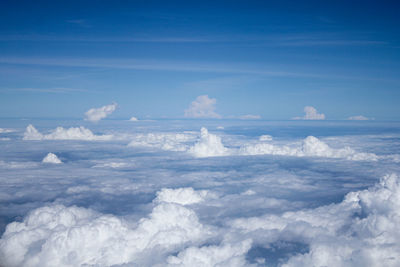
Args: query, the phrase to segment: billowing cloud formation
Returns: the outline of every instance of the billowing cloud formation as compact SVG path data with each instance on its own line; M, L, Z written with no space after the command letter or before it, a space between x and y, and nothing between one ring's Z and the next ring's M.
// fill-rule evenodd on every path
M33 211L21 222L14 222L8 225L0 241L0 261L7 266L76 266L89 265L108 266L120 264L135 264L139 266L147 266L164 263L164 258L170 253L187 245L194 244L210 236L211 231L200 223L194 211L177 203L176 199L170 202L165 201L155 206L148 218L143 218L136 224L132 224L112 215L100 214L89 209L74 207L67 207L60 205L42 207ZM163 195L167 198L168 193L175 193L164 191Z
M116 110L118 104L114 103L113 104L104 106L99 108L93 108L89 110L85 113L85 120L88 120L92 122L96 122L106 117L111 114Z
M222 144L221 139L221 138L213 134L210 134L207 129L203 127L201 130L200 140L189 149L189 153L197 157L207 157L220 156L229 155L229 150Z
M378 160L378 156L372 153L361 153L355 151L349 147L347 147L336 149L332 148L327 144L313 136L309 136L303 140L300 146L295 146L275 145L265 141L272 141L272 137L267 135L260 136L260 142L243 144L239 149L232 148L228 148L223 145L220 137L209 133L207 129L203 127L201 130L200 140L187 150L189 153L196 157L205 157L241 155L276 155L302 157L314 157L337 158L342 158L350 160L361 160L374 161Z
M248 266L248 263L246 261L246 254L251 247L251 240L245 240L241 242L236 244L224 244L220 246L206 246L198 248L199 247L191 247L181 252L176 256L170 256L167 260L169 267L200 266L224 266L237 267Z
M360 153L355 151L349 147L342 148L338 149L331 148L325 143L317 138L313 136L309 136L304 139L300 147L282 146L275 145L268 143L263 142L255 144L250 144L242 146L239 153L245 155L263 155L267 154L276 155L290 156L303 157L315 157L338 158L342 158L350 160L366 160L375 161L379 159L375 154L371 153Z
M215 112L216 99L212 98L209 98L208 95L202 95L198 97L190 104L189 108L185 110L184 116L190 118L221 118L221 116Z
M400 188L398 176L394 174L383 177L379 184L367 190L352 192L348 193L341 203L324 206L318 208L293 212L286 212L281 215L267 215L263 217L257 217L234 220L231 226L250 236L256 236L268 243L278 239L291 236L297 242L302 242L309 246L309 252L292 256L284 266L398 266L400 251L400 245L398 241L400 237Z
M321 113L318 113L316 109L314 107L310 106L305 106L304 109L305 115L302 117L295 117L292 119L297 120L323 120L325 119L325 115Z
M370 120L370 119L366 117L361 115L356 115L358 116L352 116L347 119L349 120Z
M45 135L40 133L32 124L28 125L24 134L23 140L82 140L91 141L106 140L110 140L114 137L111 135L94 135L90 130L83 127L73 127L66 129L62 127L58 127L50 132L49 134Z
M42 162L45 163L57 164L61 164L63 162L53 153L49 153L43 158Z

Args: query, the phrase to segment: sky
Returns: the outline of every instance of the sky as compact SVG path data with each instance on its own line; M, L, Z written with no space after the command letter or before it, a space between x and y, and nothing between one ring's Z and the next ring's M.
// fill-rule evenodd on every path
M400 61L399 4L394 1L337 1L167 1L72 1L0 1L0 117L84 118L89 109L112 106L116 109L108 118L114 119L136 117L140 119L154 118L210 117L215 119L230 118L260 118L268 120L286 120L294 118L310 118L305 108L312 107L316 112L316 118L331 120L344 120L352 117L380 120L400 120ZM195 109L204 104L207 110Z

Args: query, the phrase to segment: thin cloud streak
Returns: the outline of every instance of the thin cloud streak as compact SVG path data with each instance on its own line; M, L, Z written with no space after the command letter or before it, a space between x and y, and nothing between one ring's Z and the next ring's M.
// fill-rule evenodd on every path
M0 64L36 65L49 66L72 67L95 68L129 69L140 70L169 71L200 72L227 73L232 73L251 74L282 77L305 77L326 78L332 76L307 73L302 73L282 71L274 71L254 69L241 66L233 67L230 65L210 63L208 64L199 64L188 62L170 62L129 60L99 59L85 59L45 58L26 58L4 57L0 59Z

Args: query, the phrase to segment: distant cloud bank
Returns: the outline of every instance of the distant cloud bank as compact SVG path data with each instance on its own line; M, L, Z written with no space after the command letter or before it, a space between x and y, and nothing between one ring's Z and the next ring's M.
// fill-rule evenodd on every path
M305 106L304 109L305 115L301 117L295 117L291 119L296 120L325 120L325 115L321 113L318 113L318 112L314 107L310 106Z
M114 103L113 104L104 106L99 108L93 108L88 110L85 114L85 120L87 120L93 122L97 122L105 118L111 114L116 110L118 104Z
M190 104L189 108L185 110L184 115L185 117L190 118L222 118L220 117L222 116L215 112L216 99L214 98L209 98L208 95L202 95L198 97Z
M359 121L366 120L372 120L374 119L370 118L360 115L356 115L358 116L352 116L347 119L350 120L361 120Z

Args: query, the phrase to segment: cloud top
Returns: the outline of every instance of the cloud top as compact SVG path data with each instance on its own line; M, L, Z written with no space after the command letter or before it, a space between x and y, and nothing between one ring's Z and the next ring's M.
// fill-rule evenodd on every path
M32 124L28 125L24 134L23 140L82 140L89 141L110 140L114 137L111 135L97 135L93 134L90 130L83 127L73 127L66 129L62 127L58 127L50 132L49 134L45 135L39 132Z
M63 162L53 153L49 153L46 155L47 156L43 158L42 162L45 163L56 164L60 164Z
M321 113L317 113L319 112L313 107L311 106L305 106L304 109L305 115L301 117L295 117L292 119L297 120L323 120L325 119L325 115Z
M198 97L190 104L189 108L185 110L184 116L188 118L221 118L221 116L215 112L216 99L214 98L209 98L208 95L202 95Z
M104 106L99 108L92 108L88 110L85 114L85 120L87 120L93 122L97 122L102 119L105 118L111 114L116 110L118 104L114 103L113 104Z

